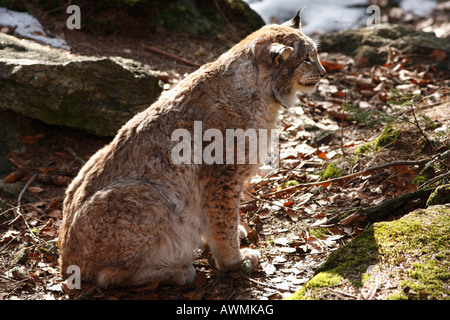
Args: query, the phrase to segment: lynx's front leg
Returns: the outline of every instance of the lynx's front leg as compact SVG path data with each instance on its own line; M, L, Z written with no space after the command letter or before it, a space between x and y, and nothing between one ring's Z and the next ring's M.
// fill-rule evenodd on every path
M239 202L242 185L236 182L219 180L212 182L215 185L208 185L205 199L205 212L209 227L207 234L207 241L212 252L218 269L222 271L235 271L240 270L244 261L249 260L251 271L258 264L259 252L248 248L240 249L239 240Z

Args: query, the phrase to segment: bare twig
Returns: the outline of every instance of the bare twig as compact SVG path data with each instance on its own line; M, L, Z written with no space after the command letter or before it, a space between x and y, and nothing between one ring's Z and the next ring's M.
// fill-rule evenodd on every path
M47 13L45 14L48 14L63 10L67 10L67 8L70 4L71 6L72 0L69 0L68 3L61 7L55 8L45 12Z
M247 278L249 281L258 285L266 287L280 291L287 292L289 292L294 293L296 290L287 289L274 285L268 283L264 283L253 279L251 278Z
M343 181L354 177L363 175L371 172L390 167L395 166L417 165L421 165L433 160L429 158L430 159L425 159L417 161L401 161L393 162L372 167L369 168L362 171L347 175L336 178L326 180L317 182L306 183L302 183L295 186L290 187L263 195L260 197L267 197L282 193L291 191L295 190L299 188L315 186L328 186L330 183Z
M410 109L412 113L415 123L416 126L419 131L426 140L427 142L431 147L434 151L434 147L432 143L431 142L428 137L422 129L417 119L413 104L412 106L411 104L410 107Z
M26 226L28 229L30 233L33 238L37 238L36 237L33 232L26 219L26 218L21 211L21 201L24 194L27 189L37 176L38 174L36 173L30 178L23 188L19 195L18 200L18 206L17 206L15 211L17 215L15 219L14 219L9 223L11 224L16 221L19 217L22 217Z
M332 289L327 288L326 290L333 293L340 295L341 295L352 298L356 300L358 300L358 297L349 293L343 292L338 290Z
M19 280L8 277L0 274L0 278L13 282L23 282L28 280Z
M82 165L83 165L87 162L85 161L78 156L70 147L66 147L65 150L77 161Z
M34 181L38 174L36 173L30 178L21 191L18 198L18 207L21 207L21 201L23 196L25 192L33 181Z
M253 189L253 188L261 183L271 176L276 174L278 170L276 170L274 169L263 177L257 182L247 188L246 191L249 192L249 190Z
M85 292L84 292L78 296L75 300L84 300L89 299L94 292L99 290L99 285L96 285L92 287Z
M154 47L143 44L141 44L143 48L147 50L164 56L170 58L184 63L189 65L197 67L201 67L201 65L196 63L180 57L169 53Z
M425 188L438 181L447 178L445 177L450 177L450 172L446 172L431 179L427 181L418 187L419 190Z

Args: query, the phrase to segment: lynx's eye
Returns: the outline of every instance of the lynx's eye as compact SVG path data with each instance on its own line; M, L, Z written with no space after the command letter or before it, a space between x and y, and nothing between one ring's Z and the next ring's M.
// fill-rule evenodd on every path
M309 57L308 55L303 61L305 63L310 64L312 62Z

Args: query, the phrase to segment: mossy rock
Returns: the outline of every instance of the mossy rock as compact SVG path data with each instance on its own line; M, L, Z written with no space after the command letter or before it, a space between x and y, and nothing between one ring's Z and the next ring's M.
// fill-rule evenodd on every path
M336 298L336 291L351 293L349 296L366 299L374 296L378 299L449 299L450 260L450 206L441 205L417 210L396 221L375 223L367 230L360 234L344 247L332 253L325 264L317 270L316 275L297 292L287 299L293 300L315 299L331 299ZM378 294L375 283L389 282L389 289L383 287Z
M438 187L435 190L430 196L426 204L428 206L442 204L450 203L450 184L446 184Z
M450 50L450 43L446 39L437 37L433 32L416 31L412 26L392 24L379 24L379 25L357 29L351 29L335 32L325 34L320 37L321 49L327 52L341 52L353 56L357 62L362 57L367 57L370 64L385 64L387 57L389 48L396 48L404 54L420 54L429 55L435 48L447 52ZM448 54L446 59L438 64L440 68L450 69L450 58Z

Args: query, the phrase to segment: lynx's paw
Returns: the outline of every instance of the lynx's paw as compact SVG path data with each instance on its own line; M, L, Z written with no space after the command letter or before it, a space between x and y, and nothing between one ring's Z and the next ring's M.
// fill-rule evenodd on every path
M247 271L251 271L258 265L259 261L260 255L259 251L247 248L244 248L240 250L243 260L242 267Z
M239 223L238 229L239 235L239 239L242 240L247 238L247 232L244 226L240 224Z
M221 260L217 259L217 255L215 258L216 265L219 270L223 272L239 271L243 269L250 272L257 266L260 255L258 251L247 248L244 248L236 252L234 259Z

